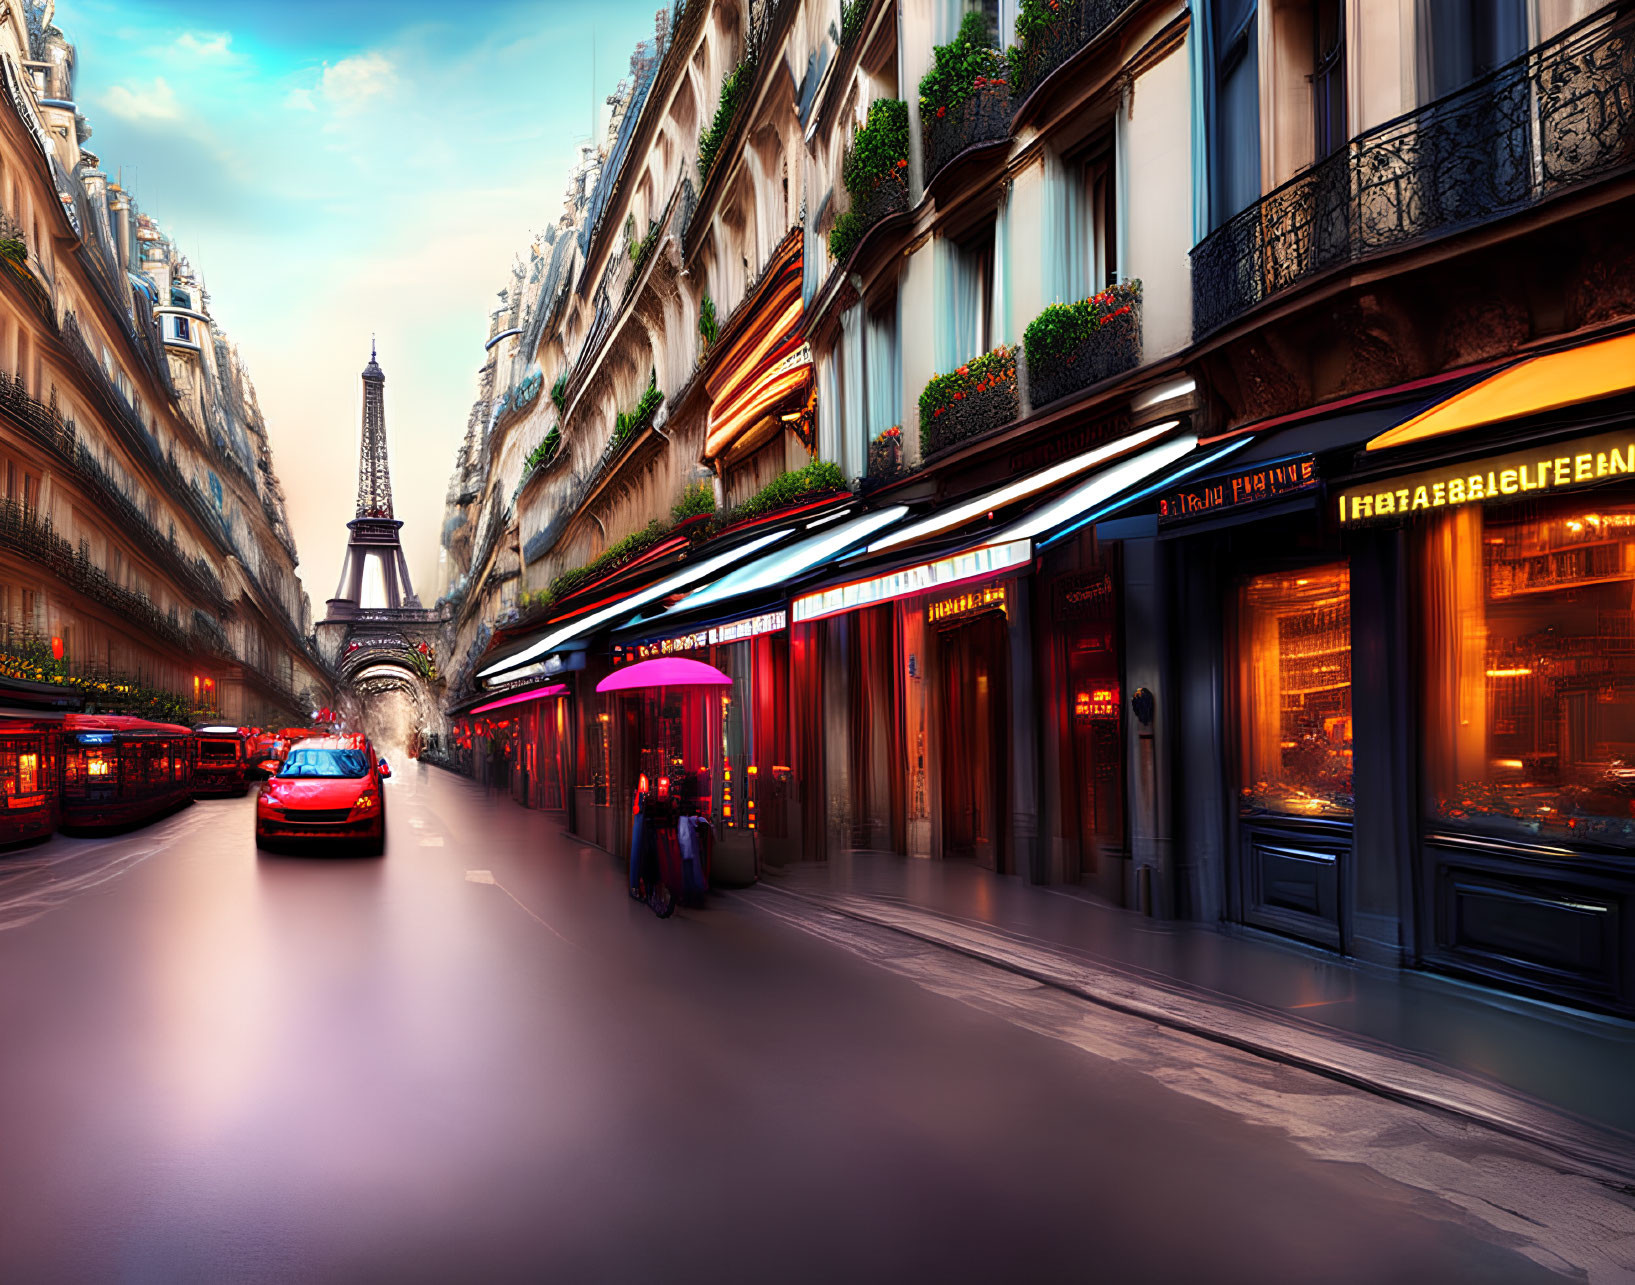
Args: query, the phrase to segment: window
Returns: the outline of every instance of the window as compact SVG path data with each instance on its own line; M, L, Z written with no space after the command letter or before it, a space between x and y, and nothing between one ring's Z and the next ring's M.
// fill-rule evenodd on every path
M1063 161L1063 226L1061 264L1062 279L1057 283L1058 302L1069 302L1086 298L1112 284L1117 277L1115 177L1112 134L1108 133Z
M1212 10L1211 49L1213 72L1212 188L1212 221L1218 226L1257 200L1260 195L1259 103L1256 0L1219 0Z
M1348 819L1352 813L1352 720L1350 670L1349 571L1344 563L1258 576L1243 583L1239 601L1238 698L1241 739L1240 808L1245 812Z
M885 429L901 423L900 403L901 375L898 333L897 298L894 293L866 313L864 338L866 391L865 396L865 416L867 433L871 438Z
M1442 518L1429 537L1426 559L1425 799L1431 823L1523 840L1573 841L1635 847L1635 506L1602 508L1581 500L1490 509L1470 505Z
M24 508L30 512L37 512L40 502L40 478L32 473L24 472L23 477L23 489L22 496Z
M994 272L995 226L991 221L950 247L950 336L952 344L950 364L966 360L989 350L995 343L994 308Z
M1527 16L1523 0L1418 0L1418 47L1422 103L1459 90L1525 51L1527 40Z
M1314 117L1314 161L1321 161L1346 144L1348 137L1346 118L1346 53L1344 0L1317 0L1313 17L1314 44L1312 85Z

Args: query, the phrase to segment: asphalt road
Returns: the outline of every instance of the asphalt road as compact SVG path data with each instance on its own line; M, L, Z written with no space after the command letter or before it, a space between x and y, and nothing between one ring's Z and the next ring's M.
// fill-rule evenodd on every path
M63 839L0 857L0 1280L1107 1281L1560 1281L1461 1209L1358 1165L1318 1160L1283 1133L1172 1089L1150 1074L1008 1022L806 933L742 895L661 922L625 895L618 862L564 837L550 821L446 774L406 763L390 790L385 858L266 856L252 846L252 800L203 801L150 828L109 839Z

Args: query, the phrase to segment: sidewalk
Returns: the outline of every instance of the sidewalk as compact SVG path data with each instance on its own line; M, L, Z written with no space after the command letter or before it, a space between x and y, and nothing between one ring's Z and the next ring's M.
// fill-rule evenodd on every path
M1037 887L966 864L854 851L828 863L792 865L764 876L765 889L970 955L1102 1003L1386 1093L1453 1112L1629 1174L1635 1166L1635 1025L1573 1013L1424 973L1358 964L1302 947L1196 924L1160 922L1105 905L1073 889Z

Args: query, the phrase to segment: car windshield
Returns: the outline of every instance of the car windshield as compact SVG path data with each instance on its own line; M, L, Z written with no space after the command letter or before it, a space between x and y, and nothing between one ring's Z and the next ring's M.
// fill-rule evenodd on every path
M362 778L368 772L368 757L363 751L347 749L314 749L293 749L278 773L279 778Z

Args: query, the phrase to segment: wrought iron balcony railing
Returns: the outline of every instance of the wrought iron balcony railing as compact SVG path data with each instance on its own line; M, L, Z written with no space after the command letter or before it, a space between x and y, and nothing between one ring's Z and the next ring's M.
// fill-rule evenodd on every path
M1199 340L1283 292L1330 269L1393 252L1421 241L1478 226L1544 201L1571 187L1635 168L1635 11L1626 2L1611 6L1467 87L1350 140L1346 147L1262 198L1203 239L1192 251L1193 334Z

